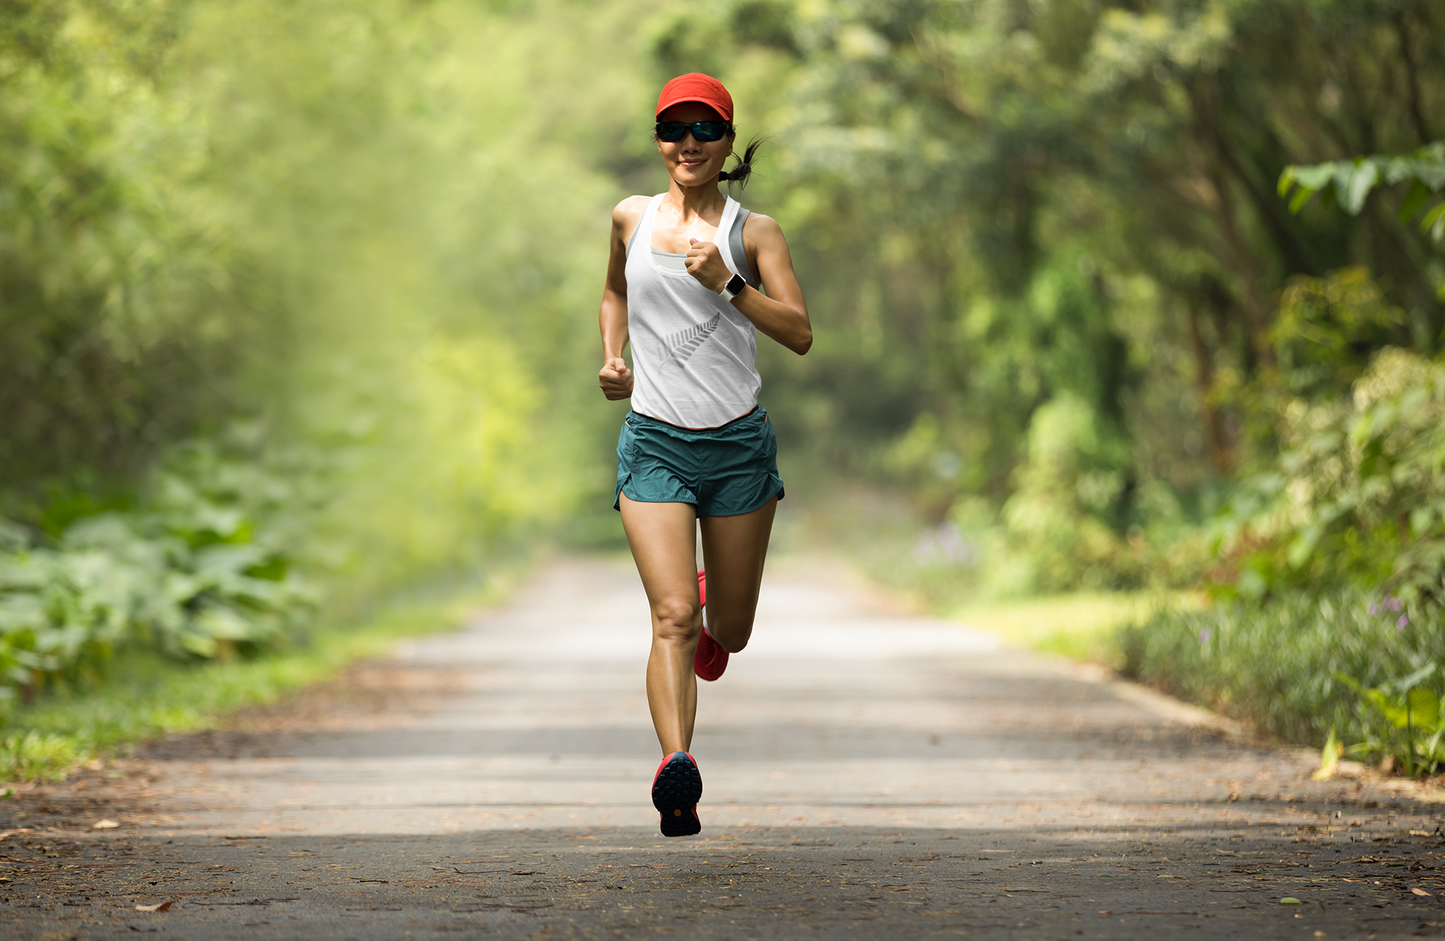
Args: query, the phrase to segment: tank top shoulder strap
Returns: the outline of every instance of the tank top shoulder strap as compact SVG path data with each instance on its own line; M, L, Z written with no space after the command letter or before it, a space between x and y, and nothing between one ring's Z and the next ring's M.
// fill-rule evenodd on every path
M730 270L740 275L751 285L756 287L758 282L754 276L747 258L742 236L743 228L749 212L729 195L726 202L719 228L718 244L725 246L724 257Z
M752 271L746 252L743 239L743 231L750 211L745 208L739 207L738 214L729 233L729 248L739 272L748 283L756 289L759 285L759 281Z

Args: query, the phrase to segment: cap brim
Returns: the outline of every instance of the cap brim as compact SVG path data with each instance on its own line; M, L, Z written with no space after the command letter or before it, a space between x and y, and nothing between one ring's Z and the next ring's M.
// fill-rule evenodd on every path
M669 102L664 108L658 111L655 117L660 119L661 114L668 109L680 104L687 103L698 103L706 105L725 121L731 122L731 117L723 113L718 107L716 102L698 97L684 97Z

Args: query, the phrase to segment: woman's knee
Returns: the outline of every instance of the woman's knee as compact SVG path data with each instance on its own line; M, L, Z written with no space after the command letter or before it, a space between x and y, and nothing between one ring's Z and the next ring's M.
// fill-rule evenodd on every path
M719 618L715 625L710 619L708 626L709 633L720 646L730 653L737 653L743 650L749 642L752 628L752 622L741 623Z
M653 607L654 631L658 639L676 642L690 642L696 639L701 630L700 609L697 600L684 597L661 598Z

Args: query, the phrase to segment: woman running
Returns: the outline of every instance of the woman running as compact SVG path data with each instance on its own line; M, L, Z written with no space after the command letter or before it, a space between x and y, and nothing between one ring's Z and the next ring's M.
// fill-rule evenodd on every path
M619 436L616 504L651 607L652 641L645 682L651 714L664 757L651 792L666 837L696 834L701 828L696 809L703 783L690 749L696 710L696 677L714 681L750 639L776 503L785 493L776 465L776 441L765 411L756 403L761 381L755 368L756 330L801 355L813 342L808 313L783 234L774 219L748 211L718 189L719 180L746 182L758 144L752 143L730 172L723 168L735 141L732 97L717 79L691 72L668 81L657 102L655 141L671 182L665 194L627 197L613 210L610 257L600 315L604 362L598 383L609 400L633 399ZM696 532L700 527L706 576L696 569ZM634 368L630 369L621 354L630 341Z

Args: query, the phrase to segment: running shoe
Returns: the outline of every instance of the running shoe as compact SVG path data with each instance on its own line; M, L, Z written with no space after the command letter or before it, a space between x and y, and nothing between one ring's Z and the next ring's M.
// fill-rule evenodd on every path
M697 677L707 681L715 681L724 673L730 654L716 642L706 629L706 620L704 615L704 627L695 652L694 667ZM706 591L704 570L698 570L700 603L705 607Z
M652 787L652 801L660 816L661 833L666 837L677 837L698 834L701 828L696 806L703 790L700 773L694 759L686 752L678 751L663 760L656 773Z

